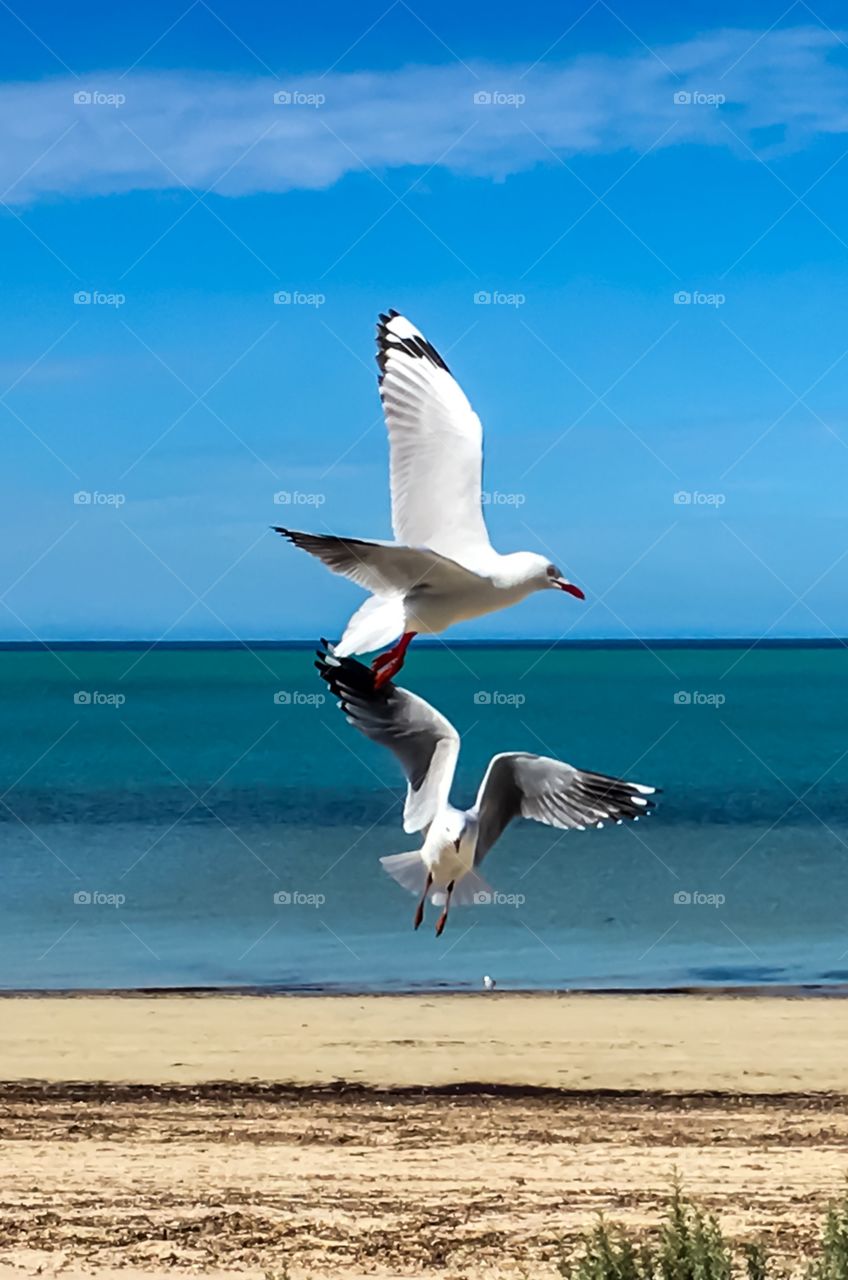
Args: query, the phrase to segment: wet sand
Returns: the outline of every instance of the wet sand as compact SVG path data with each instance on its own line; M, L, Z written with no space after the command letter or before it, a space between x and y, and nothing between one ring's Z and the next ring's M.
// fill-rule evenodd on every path
M648 1228L655 1224L675 1169L692 1195L719 1214L726 1231L743 1240L763 1233L784 1258L795 1261L812 1239L826 1198L841 1193L848 1168L845 1001L716 997L496 996L421 998L95 997L0 999L0 1169L0 1276L61 1273L99 1276L185 1272L344 1278L363 1276L555 1277L558 1258L601 1211L613 1219Z

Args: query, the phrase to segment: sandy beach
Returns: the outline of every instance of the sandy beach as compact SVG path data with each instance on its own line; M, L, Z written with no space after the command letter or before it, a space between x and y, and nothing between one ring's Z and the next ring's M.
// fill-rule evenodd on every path
M760 996L523 996L495 995L395 997L104 996L8 998L0 1001L4 1030L0 1059L0 1157L4 1174L0 1210L0 1266L11 1274L191 1271L306 1276L418 1276L436 1270L447 1277L555 1276L557 1257L601 1211L635 1226L655 1224L675 1169L689 1192L718 1213L725 1228L740 1239L764 1232L786 1257L796 1257L813 1236L823 1203L841 1190L848 1167L848 1109L844 1095L848 1008L845 1000Z
M318 1087L340 1081L367 1087L438 1087L470 1083L558 1089L765 1092L812 1092L848 1089L844 1047L848 1040L848 1002L842 999L704 994L669 995L519 994L493 993L423 996L143 996L123 995L5 998L0 1003L4 1032L0 1049L0 1080L94 1081L144 1083L269 1082Z

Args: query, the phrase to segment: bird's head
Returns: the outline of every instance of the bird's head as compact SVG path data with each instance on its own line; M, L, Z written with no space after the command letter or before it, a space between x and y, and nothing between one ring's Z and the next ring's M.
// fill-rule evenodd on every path
M513 552L507 556L500 556L501 567L496 576L497 584L506 588L518 586L525 591L543 591L553 586L558 590L574 595L580 600L586 600L583 591L568 580L550 560L536 552Z
M581 588L570 582L554 564L546 561L544 567L545 578L547 587L561 590L581 600L585 600L585 595Z
M514 562L511 567L526 581L531 582L534 589L539 590L552 588L564 591L582 600L586 598L583 591L565 577L558 567L542 555L531 552L520 552L504 558Z
M440 843L445 845L452 844L458 849L466 826L466 815L458 810L448 809L440 814L434 822L433 829L428 835L435 834Z

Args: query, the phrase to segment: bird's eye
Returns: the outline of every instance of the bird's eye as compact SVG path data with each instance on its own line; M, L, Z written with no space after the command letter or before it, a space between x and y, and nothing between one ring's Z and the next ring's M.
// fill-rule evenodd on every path
M547 573L549 577L556 577L560 576L558 570L555 565L549 564L547 567Z

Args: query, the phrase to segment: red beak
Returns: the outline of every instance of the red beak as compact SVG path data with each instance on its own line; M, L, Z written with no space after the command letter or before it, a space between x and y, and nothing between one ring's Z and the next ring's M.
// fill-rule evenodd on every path
M566 581L562 579L558 579L555 584L566 592L581 600L585 600L585 594L579 587L572 583Z

